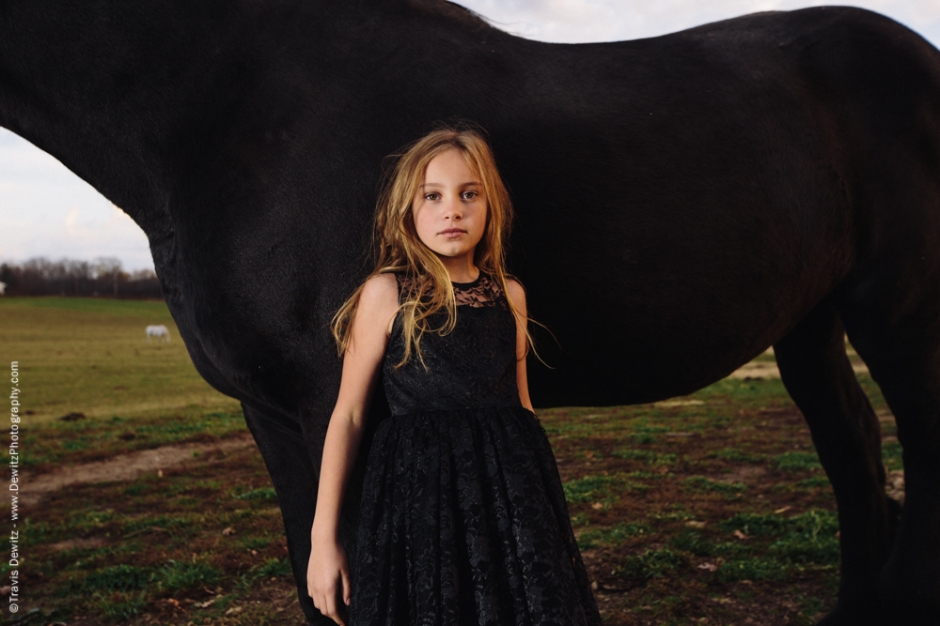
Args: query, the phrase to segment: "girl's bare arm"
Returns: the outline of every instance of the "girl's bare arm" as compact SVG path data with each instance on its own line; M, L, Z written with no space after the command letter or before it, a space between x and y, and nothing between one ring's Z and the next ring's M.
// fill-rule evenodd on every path
M327 431L322 456L316 510L311 532L311 552L307 573L308 592L319 611L343 625L344 604L348 604L351 592L345 555L339 543L337 532L346 482L357 455L365 417L388 339L387 329L397 310L397 285L394 275L386 274L371 278L364 286L350 331L351 340L344 358L340 389ZM342 604L336 601L342 591Z
M517 371L517 386L522 406L535 413L529 394L527 380L526 357L528 350L524 321L517 320L516 345ZM521 314L524 320L527 315L525 292L521 284L511 278L507 283L510 298L514 306Z

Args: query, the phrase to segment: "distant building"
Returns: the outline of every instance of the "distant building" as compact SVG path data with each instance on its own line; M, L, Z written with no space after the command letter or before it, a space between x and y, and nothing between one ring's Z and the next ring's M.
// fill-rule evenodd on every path
M0 296L5 295L5 293L6 283L0 281Z

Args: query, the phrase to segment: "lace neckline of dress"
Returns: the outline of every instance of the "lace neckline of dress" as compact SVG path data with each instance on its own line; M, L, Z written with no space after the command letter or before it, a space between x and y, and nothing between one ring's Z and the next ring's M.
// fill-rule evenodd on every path
M497 282L494 278L480 270L479 278L469 283L457 283L452 281L457 306L470 306L474 308L491 307L505 308L506 303L502 291Z
M463 306L468 305L474 308L487 307L507 308L506 300L498 283L493 277L481 270L478 276L473 282L461 283L451 281L457 306ZM397 274L400 287L400 298L408 298L418 277Z

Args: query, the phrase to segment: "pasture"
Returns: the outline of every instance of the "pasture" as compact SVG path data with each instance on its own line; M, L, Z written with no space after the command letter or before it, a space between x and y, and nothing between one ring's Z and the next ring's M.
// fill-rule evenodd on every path
M34 412L30 417L30 425L42 424L70 412L81 412L91 419L115 415L133 415L177 409L192 405L204 407L239 408L238 402L217 393L197 375L166 305L161 301L125 301L94 298L25 297L0 299L0 343L6 368L11 360L19 360L28 407ZM146 342L145 327L152 324L164 324L170 331L170 341L154 340Z
M21 609L9 623L86 625L108 623L246 625L303 623L289 569L281 516L264 464L246 429L238 403L215 392L197 376L164 303L52 298L0 300L0 338L5 366L18 359L25 416L21 448L24 473L19 510L22 559L20 581ZM687 397L659 403L626 407L540 409L538 413L554 447L578 538L606 625L672 624L810 624L834 604L839 572L836 505L800 414L768 367L772 355L761 355L749 371L761 377L731 377ZM865 372L858 375L882 421L885 463L897 482L902 464L892 419L877 388ZM171 343L146 343L144 328L149 324L167 324ZM56 418L71 412L83 412L85 419L62 421ZM4 498L1 513L9 527L10 501ZM9 584L9 565L3 565L0 586Z

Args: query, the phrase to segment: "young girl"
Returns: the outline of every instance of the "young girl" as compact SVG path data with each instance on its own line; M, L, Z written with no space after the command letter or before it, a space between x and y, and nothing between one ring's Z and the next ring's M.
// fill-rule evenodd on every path
M379 204L376 223L379 257L376 269L339 311L332 326L344 361L339 396L326 434L308 570L308 591L319 610L339 623L355 626L431 625L600 625L600 618L574 537L555 460L528 395L525 357L530 343L524 289L504 269L504 247L511 219L511 205L487 143L472 130L442 129L423 137L402 155ZM353 580L337 535L343 492L358 449L369 400L381 366L391 415L378 426L369 453L362 496Z

